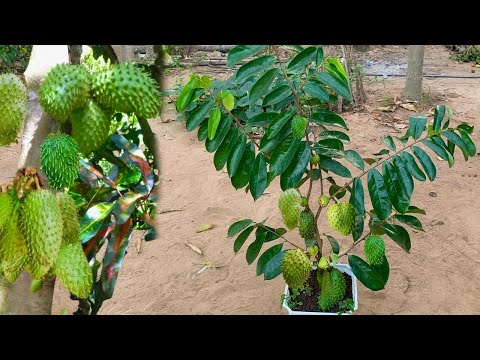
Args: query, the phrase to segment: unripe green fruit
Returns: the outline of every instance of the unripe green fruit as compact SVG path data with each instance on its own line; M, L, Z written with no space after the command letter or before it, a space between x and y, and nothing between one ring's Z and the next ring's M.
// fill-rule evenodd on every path
M161 96L157 88L156 82L144 71L132 63L126 62L119 64L114 64L107 71L101 72L95 75L93 81L93 89L94 95L98 102L107 108L126 113L133 112L139 117L146 118L152 118L158 115L161 102Z
M282 260L282 274L286 282L291 289L294 290L301 288L306 281L309 277L311 270L311 266L310 261L306 255L302 250L298 249L293 249L286 252Z
M338 231L341 235L345 236L351 234L353 230L355 223L356 215L354 207L349 203L344 202L336 204L330 206L327 211L327 218L329 223L334 230Z
M318 200L318 204L322 207L326 207L328 204L330 200L330 198L329 197L325 195L320 195L322 196L319 196Z
M306 240L315 239L316 237L316 225L315 218L312 212L310 211L304 211L300 214L299 221L299 232L302 237Z
M72 244L63 244L55 264L55 273L66 288L73 294L79 298L83 299L87 298L92 288L93 282L92 272L85 255L81 244L79 242Z
M59 64L52 68L48 73L39 89L40 102L42 106L48 114L60 122L65 122L74 110L84 105L89 95L90 87L90 81L88 72L81 66L65 64Z
M301 197L301 206L306 207L308 204L308 199L305 197Z
M324 271L322 279L321 292L318 301L319 306L322 311L326 311L328 310L342 300L345 295L346 287L346 283L342 273L337 269L333 268L329 271Z
M385 249L385 245L384 241L382 237L373 235L366 238L364 246L364 252L368 262L373 265L380 265L384 262Z
M0 193L0 238L5 225L8 223L6 222L10 220L11 213L13 209L13 203L10 194L6 193ZM1 245L0 243L0 247L1 249Z
M308 120L305 118L297 115L293 117L291 125L292 133L293 137L296 139L302 139L305 135L306 129L308 124Z
M15 141L25 119L27 112L27 95L25 86L17 76L13 74L0 74L0 146L7 146Z
M279 208L284 221L288 229L294 229L298 224L300 214L303 210L303 207L301 205L301 196L299 192L295 189L292 188L285 191L280 195L278 203Z
M317 154L313 155L312 154L310 161L312 165L316 165L320 163L320 156Z
M109 133L111 121L111 117L108 112L93 100L89 99L83 108L78 109L72 113L72 136L76 141L81 152L88 154L92 151L97 150L107 140Z
M328 268L329 267L329 263L326 257L322 256L318 263L318 268L324 270Z
M59 189L73 185L78 176L78 172L80 168L79 148L75 140L68 135L62 134L49 134L41 146L41 168L45 173L47 177L49 185L54 189Z
M34 293L40 290L43 286L43 280L37 280L33 279L31 282L30 289L32 293Z
M79 220L76 206L74 201L72 197L68 194L64 192L56 193L56 198L62 215L63 231L63 242L68 244L75 243L79 241L80 229L80 224Z
M56 200L54 193L48 190L42 189L28 194L24 201L21 218L22 230L28 248L30 268L35 272L34 278L40 280L47 274L49 269L54 263L59 253L63 235L62 215Z

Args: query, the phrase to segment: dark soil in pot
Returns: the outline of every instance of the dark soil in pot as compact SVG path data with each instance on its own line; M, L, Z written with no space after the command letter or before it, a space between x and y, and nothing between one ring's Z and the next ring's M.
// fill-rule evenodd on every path
M295 299L296 304L297 302L297 307L291 307L291 309L296 311L313 312L322 312L318 306L318 296L320 295L321 291L320 287L317 280L317 270L313 270L307 282L311 289L310 295L307 295L303 290ZM351 276L346 273L342 273L345 279L346 283L346 289L344 297L342 300L343 301L349 298L353 300L352 280ZM339 306L335 305L326 311L335 313L340 311ZM293 292L289 287L289 293L292 294Z

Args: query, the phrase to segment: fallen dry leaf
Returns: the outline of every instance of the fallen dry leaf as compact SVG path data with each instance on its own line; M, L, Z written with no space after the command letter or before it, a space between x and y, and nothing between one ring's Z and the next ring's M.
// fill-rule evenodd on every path
M201 226L196 230L196 233L198 233L211 229L216 225L213 224L205 224Z
M393 111L391 107L389 106L385 107L378 107L377 110L384 111L384 112L388 111L392 112Z
M404 104L400 104L400 108L401 107L410 111L415 111L415 112L417 111L414 105L410 103L402 103Z
M187 242L185 242L186 245L195 252L202 256L203 256L203 251L202 253L201 249L194 245Z

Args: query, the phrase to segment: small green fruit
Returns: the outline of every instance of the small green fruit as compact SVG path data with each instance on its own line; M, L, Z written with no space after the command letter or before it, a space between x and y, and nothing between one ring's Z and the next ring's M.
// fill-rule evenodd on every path
M303 238L307 240L314 239L316 238L316 225L315 218L312 212L310 211L304 211L300 214L299 221L299 232L302 237Z
M329 197L325 195L321 195L318 199L318 204L322 207L326 207L328 204L330 200L330 198Z
M292 133L293 137L296 139L301 139L305 136L306 128L307 130L308 120L305 118L297 115L293 117L291 125Z
M310 161L312 165L316 165L320 163L320 156L318 154L314 154L313 156L312 154Z
M301 288L310 276L311 268L310 261L306 255L302 250L298 249L293 249L286 252L282 260L282 274L286 282L291 289L294 290Z
M330 206L327 211L327 218L329 223L334 230L338 231L341 235L345 236L351 234L353 230L355 223L356 215L354 207L349 203L345 202L341 202Z
M342 300L345 295L346 287L346 283L342 273L338 269L332 268L331 271L324 271L322 279L321 292L317 302L319 306L322 311L326 311L328 310Z
M0 74L0 146L7 146L15 141L25 119L27 114L27 94L25 86L17 76L13 74Z
M316 245L312 245L314 246L309 246L307 249L307 251L311 257L315 257L318 253L318 246Z
M68 194L64 192L57 192L56 195L57 202L59 206L62 215L63 231L63 242L68 244L75 243L79 241L80 229L80 224L76 207L75 202L72 197Z
M299 192L295 189L291 188L283 192L282 193L279 198L278 205L285 224L290 230L295 228L298 224L300 215L304 208L301 205L301 196Z
M306 207L308 204L308 199L305 197L301 197L301 206Z
M375 265L380 265L384 262L385 248L385 244L383 239L381 236L377 236L373 235L375 236L370 236L366 238L364 246L364 252L367 259L370 264Z
M329 267L329 263L326 257L322 256L318 263L318 268L324 270L325 270Z
M34 293L40 290L43 286L43 280L37 280L33 279L31 282L30 289L32 293Z

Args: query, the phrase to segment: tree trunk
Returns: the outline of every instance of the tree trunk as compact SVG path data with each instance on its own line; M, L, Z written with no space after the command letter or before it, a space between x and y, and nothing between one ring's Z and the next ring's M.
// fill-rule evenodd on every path
M408 62L408 66L407 71L406 82L404 91L402 95L405 99L414 100L420 100L422 96L422 78L423 72L424 50L424 45L409 45Z
M50 69L58 63L69 63L69 55L67 45L34 45L29 63L24 75L26 82L28 94L28 111L23 133L21 153L18 168L28 166L40 168L40 146L47 135L57 126L56 122L45 113L39 102L38 87ZM0 314L51 314L51 309L53 297L55 278L44 279L44 284L41 290L35 293L30 292L31 276L25 271L23 271L16 283L3 286L0 282Z

